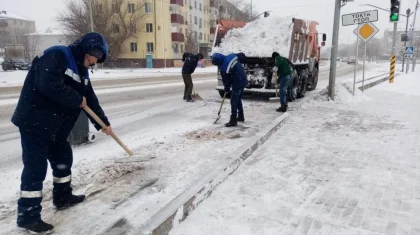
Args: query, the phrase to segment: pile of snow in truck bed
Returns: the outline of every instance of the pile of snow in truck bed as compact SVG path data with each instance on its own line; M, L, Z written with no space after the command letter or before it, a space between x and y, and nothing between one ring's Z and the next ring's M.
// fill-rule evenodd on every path
M220 53L224 54L244 52L247 57L271 57L272 51L277 51L282 55L288 57L290 46L290 37L293 29L292 18L286 17L271 16L266 18L262 18L246 24L243 28L238 28L230 30L222 40L220 47L216 47L213 49L213 53Z

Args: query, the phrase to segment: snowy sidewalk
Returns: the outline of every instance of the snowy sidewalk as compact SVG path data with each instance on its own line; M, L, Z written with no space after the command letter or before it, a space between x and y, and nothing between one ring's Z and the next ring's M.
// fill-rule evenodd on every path
M229 178L181 224L170 233L172 235L201 234L205 235L242 234L420 234L420 146L420 83L419 74L397 77L394 84L384 83L367 91L364 100L360 97L351 98L345 89L341 87L337 89L340 100L335 102L327 102L325 96L320 97L305 105L291 117L288 123L273 136Z

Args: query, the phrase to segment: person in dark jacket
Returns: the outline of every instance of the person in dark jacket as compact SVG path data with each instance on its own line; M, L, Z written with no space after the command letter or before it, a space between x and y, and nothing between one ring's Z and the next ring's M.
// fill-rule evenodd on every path
M277 72L278 78L278 83L280 84L279 91L280 100L280 104L281 106L275 111L282 112L286 112L288 108L287 99L286 94L287 96L287 90L292 80L292 70L289 63L288 59L284 57L280 56L278 52L274 52L273 51L272 56L273 61L274 59L275 65L273 68L273 72Z
M183 55L182 61L184 62L182 69L182 75L184 82L185 86L183 100L185 100L188 102L193 102L192 96L193 84L191 75L193 74L198 64L199 60L203 59L203 56L200 52L196 55L185 52Z
M53 226L42 221L40 213L42 209L41 204L43 183L47 172L48 160L52 169L53 179L53 204L58 210L81 203L85 199L84 195L73 195L71 184L72 175L71 170L73 159L71 146L66 140L79 116L81 109L87 105L95 112L108 127L104 131L108 136L113 132L108 120L98 101L91 84L88 71L89 66L104 62L107 56L108 48L104 39L99 33L88 33L68 46L54 46L45 50L43 56L35 58L25 80L16 109L11 120L19 129L21 137L22 156L24 168L21 176L20 197L18 201L18 208L17 225L32 232L46 232L52 230ZM101 129L98 123L91 119L97 130Z
M242 100L243 94L244 89L248 83L245 71L243 65L246 61L246 57L244 53L232 54L225 56L219 53L212 54L212 64L218 66L220 70L224 87L225 94L229 92L232 87L231 100L231 116L229 122L225 124L226 127L230 127L237 126L237 122L245 122Z

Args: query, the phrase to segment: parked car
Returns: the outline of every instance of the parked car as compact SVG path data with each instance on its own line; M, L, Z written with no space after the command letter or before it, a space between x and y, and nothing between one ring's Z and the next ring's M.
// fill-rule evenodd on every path
M352 56L353 57L349 57L347 63L350 64L355 64L356 62L356 58Z
M343 57L341 61L342 62L348 62L349 58L347 57Z
M2 65L2 67L3 71L12 70L29 70L31 66L31 63L28 62L23 59L5 59L1 65Z

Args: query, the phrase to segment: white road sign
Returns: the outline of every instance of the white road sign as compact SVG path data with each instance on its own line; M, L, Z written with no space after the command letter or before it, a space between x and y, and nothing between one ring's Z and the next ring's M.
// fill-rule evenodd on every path
M370 10L372 11L368 11L355 13L350 14L342 15L342 25L345 26L359 24L365 23L378 21L378 10Z

